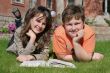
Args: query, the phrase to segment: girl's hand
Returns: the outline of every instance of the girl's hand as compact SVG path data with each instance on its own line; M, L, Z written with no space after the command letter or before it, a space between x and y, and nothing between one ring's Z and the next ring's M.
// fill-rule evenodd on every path
M74 43L75 42L79 42L79 41L84 35L84 30L80 30L79 32L78 30L77 36L73 38Z
M34 60L34 57L31 55L20 55L15 59L20 62L27 61Z
M31 38L36 39L36 34L30 29L26 34Z

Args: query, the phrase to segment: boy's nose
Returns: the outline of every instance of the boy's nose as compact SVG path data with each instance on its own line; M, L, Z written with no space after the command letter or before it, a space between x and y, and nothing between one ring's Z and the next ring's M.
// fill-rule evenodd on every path
M76 28L76 26L74 25L72 25L72 30L75 30Z

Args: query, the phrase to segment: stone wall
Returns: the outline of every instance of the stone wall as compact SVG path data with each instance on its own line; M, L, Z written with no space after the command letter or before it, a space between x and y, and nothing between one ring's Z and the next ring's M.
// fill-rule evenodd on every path
M110 27L106 27L96 26L92 26L95 31L96 35L96 40L99 41L100 40L101 41L105 41L106 39L106 41L110 40Z
M3 16L0 15L0 28L6 26L11 22L14 22L14 18L13 17L9 17Z

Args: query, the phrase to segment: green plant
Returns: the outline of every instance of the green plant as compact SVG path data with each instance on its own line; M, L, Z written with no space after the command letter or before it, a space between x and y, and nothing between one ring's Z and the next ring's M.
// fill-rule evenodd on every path
M8 33L8 31L9 33L8 28L4 27L2 27L0 31L0 32L4 33Z
M106 23L110 26L110 20L106 19L104 19Z
M96 42L96 47L95 51L98 52L103 53L105 57L104 58L103 60L99 61L93 61L85 63L83 62L73 62L76 66L77 68L76 69L66 68L48 68L36 67L32 68L28 67L30 68L26 67L28 68L24 67L20 67L20 65L19 67L20 63L16 61L16 56L11 53L7 53L6 51L7 45L9 41L5 39L0 39L0 62L1 60L0 67L0 72L3 73L110 73L110 68L109 70L110 62L110 48L109 50L110 46L110 41L100 41ZM50 47L52 50L52 45Z
M95 20L94 22L94 19L92 19L86 18L85 21L85 23L89 25L94 24Z

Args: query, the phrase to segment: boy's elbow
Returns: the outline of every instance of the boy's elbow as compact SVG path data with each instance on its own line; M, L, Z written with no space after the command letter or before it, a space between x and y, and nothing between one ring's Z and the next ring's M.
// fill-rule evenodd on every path
M91 61L92 56L91 58L91 56L87 56L85 57L79 58L78 60L83 62L87 62Z
M64 60L64 56L57 54L56 55L57 59Z
M68 61L73 61L73 58L69 57L71 56L65 55L56 55L57 57L57 59Z
M87 62L91 61L91 58L88 58L80 60L83 62Z

